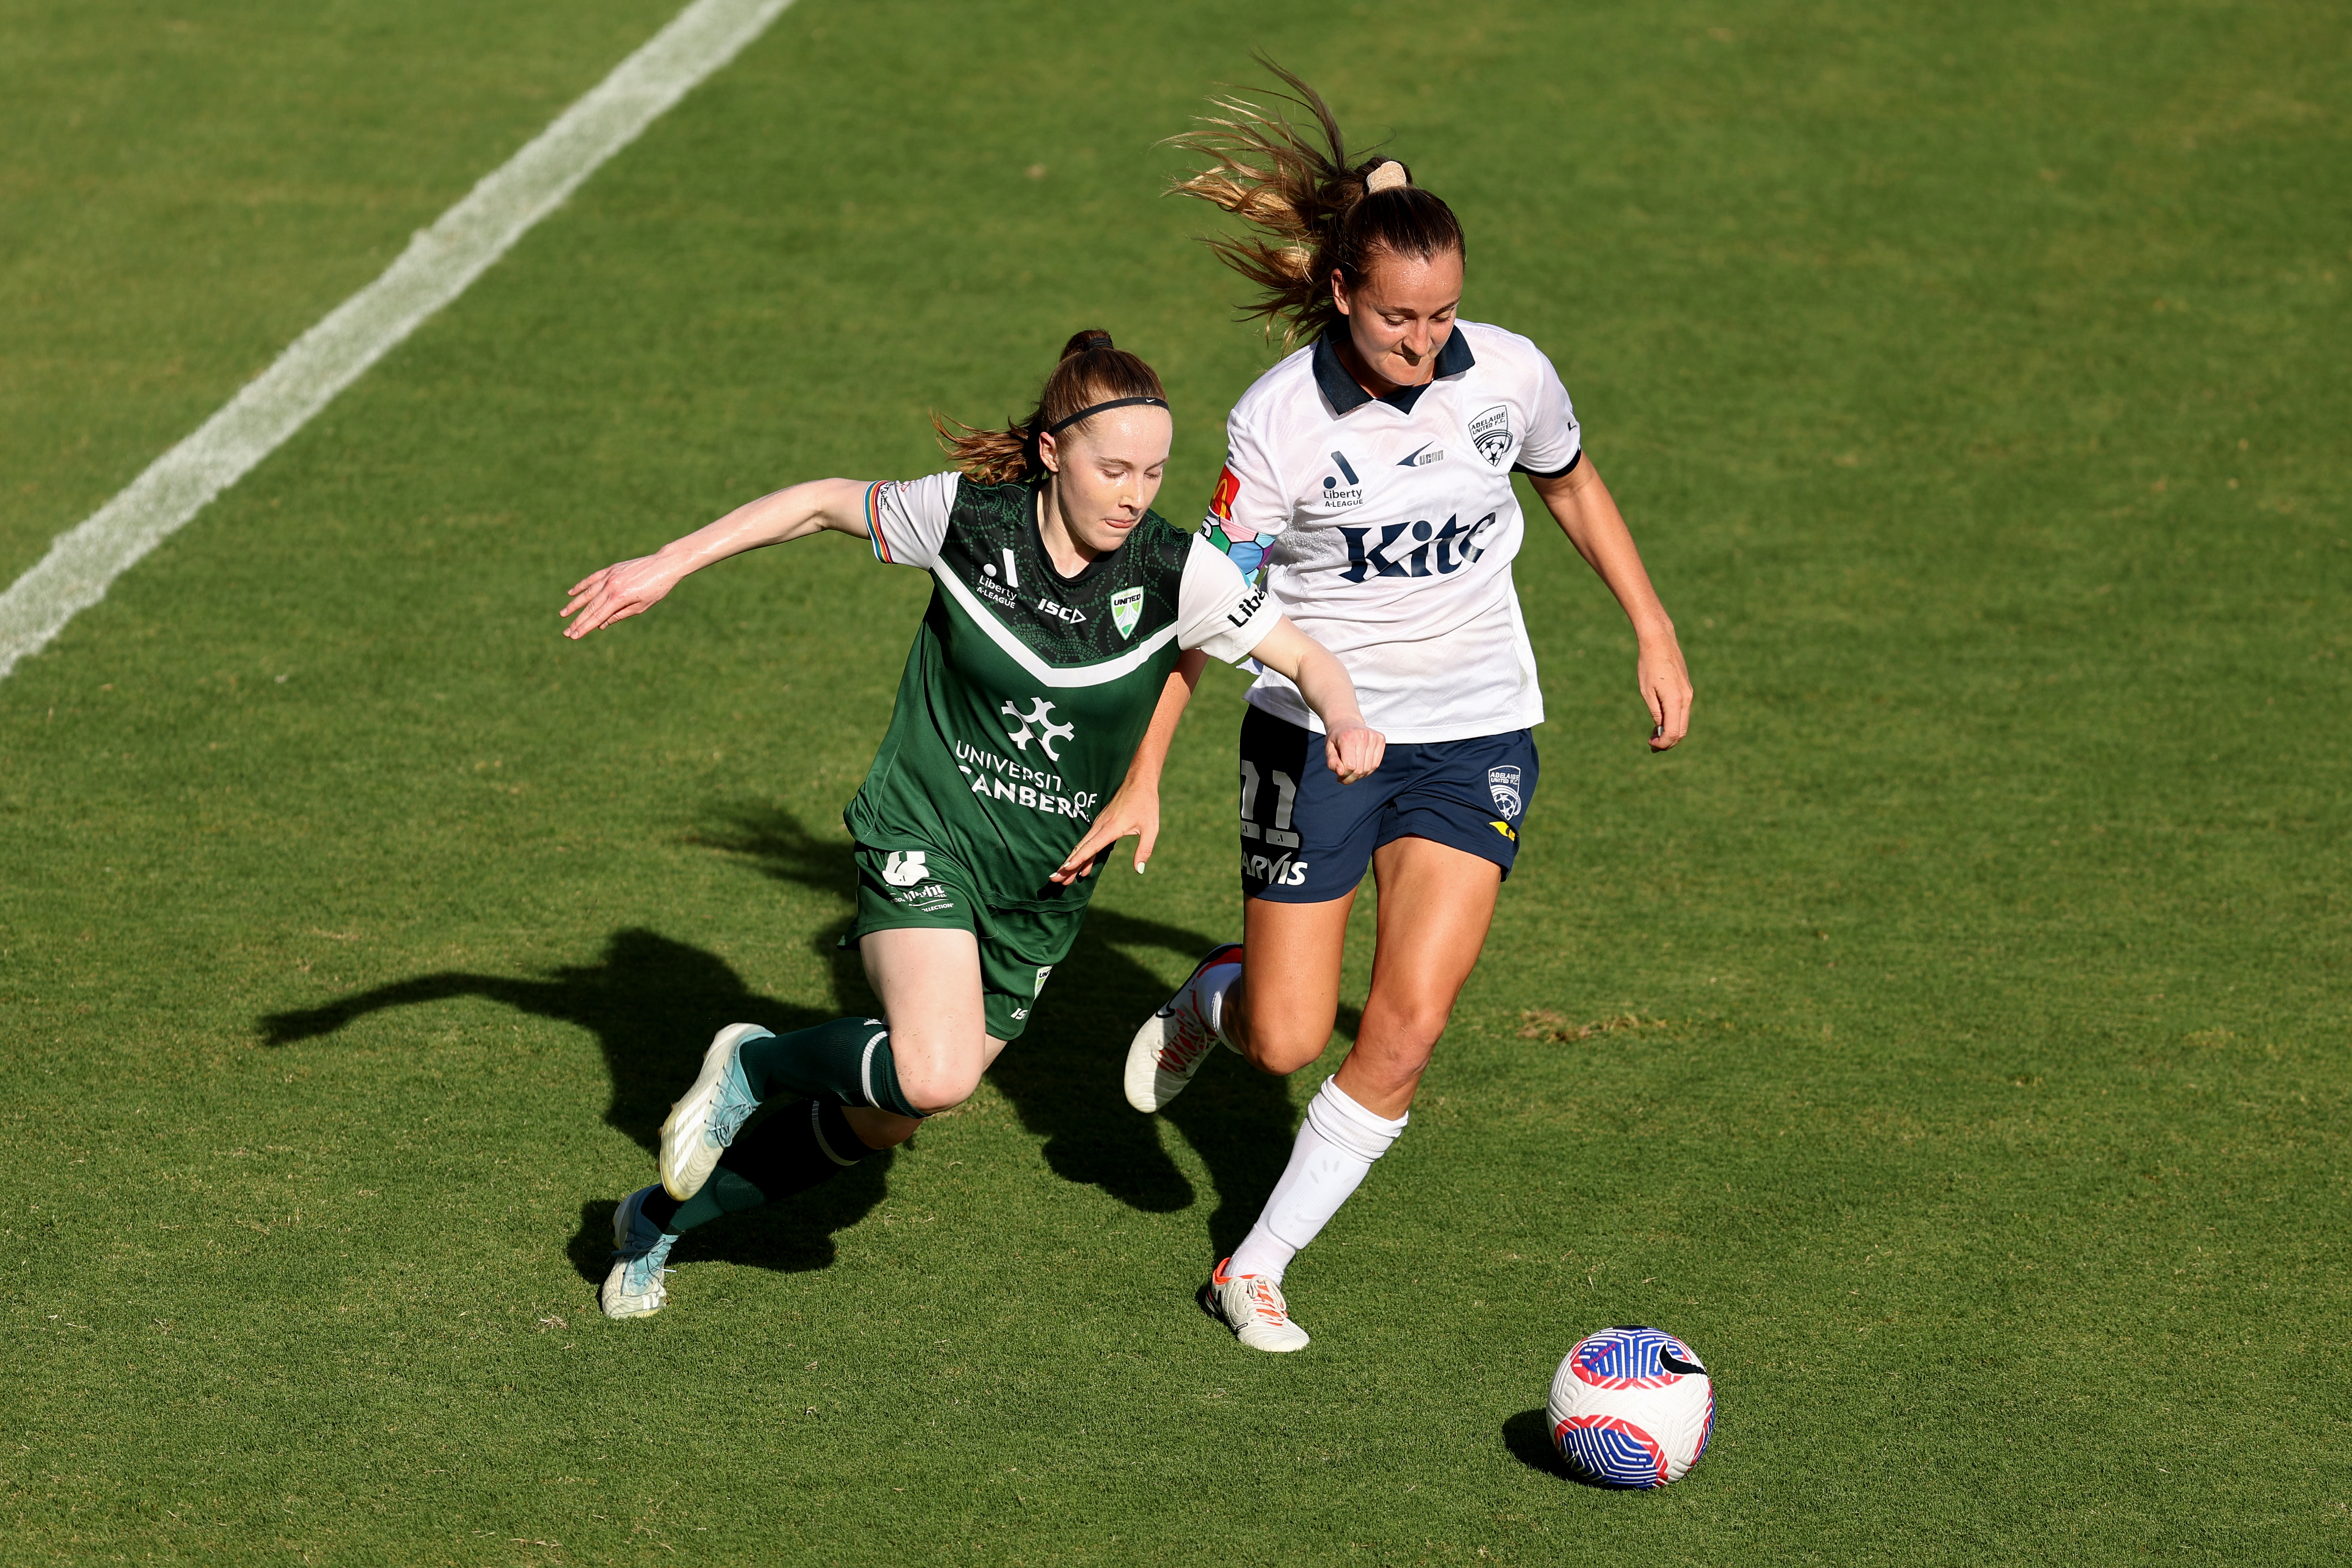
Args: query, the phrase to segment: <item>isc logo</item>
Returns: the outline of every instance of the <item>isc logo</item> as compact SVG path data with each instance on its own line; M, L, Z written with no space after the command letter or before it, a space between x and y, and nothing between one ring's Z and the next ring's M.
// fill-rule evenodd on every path
M1049 598L1041 598L1035 606L1040 613L1061 620L1067 624L1075 625L1086 622L1088 618L1083 611L1063 605Z

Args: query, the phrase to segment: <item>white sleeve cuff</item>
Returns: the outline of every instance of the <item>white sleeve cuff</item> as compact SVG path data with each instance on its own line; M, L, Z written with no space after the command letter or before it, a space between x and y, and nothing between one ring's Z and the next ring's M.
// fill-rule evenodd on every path
M1267 589L1251 583L1225 555L1197 533L1192 538L1180 587L1178 622L1180 647L1200 649L1225 662L1236 664L1247 658L1280 620L1280 612Z

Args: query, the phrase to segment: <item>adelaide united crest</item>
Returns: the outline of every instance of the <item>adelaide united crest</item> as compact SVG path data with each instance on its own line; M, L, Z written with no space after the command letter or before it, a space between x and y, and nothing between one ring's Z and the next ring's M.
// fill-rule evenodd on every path
M1521 769L1515 765L1491 767L1488 772L1490 793L1499 811L1507 818L1516 819L1522 812Z
M1501 468L1513 445L1507 405L1497 405L1477 415L1469 422L1469 433L1475 449L1491 468Z

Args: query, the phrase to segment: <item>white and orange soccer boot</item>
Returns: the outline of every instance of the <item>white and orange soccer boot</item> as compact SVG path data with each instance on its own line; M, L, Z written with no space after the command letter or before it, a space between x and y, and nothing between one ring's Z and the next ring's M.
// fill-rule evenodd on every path
M1147 1020L1133 1037L1125 1066L1124 1084L1127 1100L1136 1109L1148 1114L1160 1110L1187 1088L1215 1045L1225 1044L1209 1013L1211 994L1223 989L1236 978L1243 955L1242 944L1230 943L1213 948L1166 1005Z
M1213 1274L1208 1293L1219 1315L1235 1332L1240 1344L1258 1351L1279 1353L1300 1350L1310 1342L1310 1335L1289 1317L1285 1298L1277 1284L1261 1275L1231 1275L1231 1258L1221 1261Z

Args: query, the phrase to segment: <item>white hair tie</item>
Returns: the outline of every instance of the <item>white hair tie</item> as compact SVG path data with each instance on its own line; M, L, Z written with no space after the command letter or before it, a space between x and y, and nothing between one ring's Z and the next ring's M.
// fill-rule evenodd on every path
M1365 184L1368 194L1410 186L1410 179L1404 164L1393 160L1388 160L1380 164L1367 176Z

